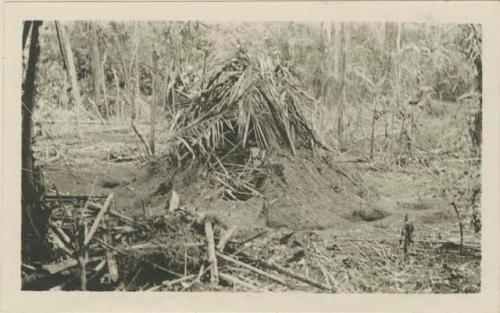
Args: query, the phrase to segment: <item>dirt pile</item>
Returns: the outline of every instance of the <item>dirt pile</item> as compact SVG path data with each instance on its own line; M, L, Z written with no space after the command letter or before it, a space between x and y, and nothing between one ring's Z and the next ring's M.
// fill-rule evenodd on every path
M335 157L330 155L319 156L303 155L294 156L286 152L280 152L270 155L265 162L266 172L255 195L250 195L242 200L228 198L227 193L231 188L221 183L213 173L207 174L196 168L178 168L170 166L164 157L144 167L134 181L118 188L117 193L130 201L120 201L122 206L140 216L146 207L146 214L163 214L167 208L171 193L174 189L180 196L181 206L216 215L228 223L242 228L263 227L284 227L296 229L318 229L336 226L344 226L356 221L373 221L385 217L388 213L372 205L370 201L378 197L373 189L366 187L359 172L352 167L335 162Z
M321 141L308 117L308 111L315 101L293 70L282 64L273 62L270 58L240 49L209 72L206 86L193 86L184 109L173 116L167 140L171 147L169 154L148 164L134 182L128 186L125 196L130 198L130 193L142 193L132 206L142 208L145 214L150 210L162 213L172 192L176 191L181 197L181 205L202 211L215 213L233 223L250 226L257 224L269 227L285 227L307 229L315 229L342 225L359 220L370 221L382 218L386 213L371 206L367 200L374 193L363 186L363 181L359 173L349 167L338 164L333 149Z

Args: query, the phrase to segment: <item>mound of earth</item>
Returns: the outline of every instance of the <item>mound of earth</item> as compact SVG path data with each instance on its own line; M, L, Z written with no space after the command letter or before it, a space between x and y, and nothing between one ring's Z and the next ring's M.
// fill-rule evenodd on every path
M279 153L272 156L269 163L270 173L259 190L261 195L252 197L246 200L225 200L220 187L211 179L210 174L206 175L195 167L187 168L176 168L165 156L142 167L134 173L135 178L130 182L122 183L111 189L116 193L117 206L136 215L143 214L163 214L168 207L168 202L171 194L174 190L180 195L180 205L186 207L218 216L226 223L242 228L269 227L275 228L284 227L295 229L319 229L337 226L344 226L357 221L373 221L383 218L389 214L371 204L378 195L373 189L366 187L360 174L350 166L336 164L334 156L292 156L287 153ZM110 186L105 180L100 184Z
M374 185L364 181L362 177L351 163L337 163L335 154L312 155L310 151L300 151L296 157L285 151L279 151L269 156L269 174L259 190L262 195L251 197L245 201L237 200L224 200L222 187L208 175L195 166L178 168L166 155L144 163L84 162L65 167L46 167L49 186L55 183L61 193L78 194L94 194L103 195L114 192L115 206L131 215L163 215L167 207L171 192L175 190L180 195L180 205L219 216L227 222L240 228L269 227L284 227L298 229L317 229L349 225L350 223L379 220L387 216L391 210L382 205Z

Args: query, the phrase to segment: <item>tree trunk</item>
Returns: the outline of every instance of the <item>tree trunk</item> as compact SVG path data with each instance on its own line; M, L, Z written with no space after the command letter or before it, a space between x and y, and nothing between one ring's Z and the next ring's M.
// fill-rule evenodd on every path
M482 76L482 54L477 54L474 60L474 64L476 69L477 90L479 94L479 110L475 112L473 118L472 137L476 155L481 155L482 133L482 95L483 91ZM482 40L479 26L474 25L473 28L474 33L474 37L478 45L482 45Z
M99 109L102 108L103 104L101 90L101 64L96 27L93 23L90 24L91 32L91 49L92 53L91 57L92 61L92 70L94 93L94 102ZM105 113L107 118L109 118L109 113L106 109Z
M402 26L399 22L396 27L397 27L396 32L396 48L395 55L393 59L393 63L395 82L394 80L395 91L396 107L397 111L395 112L399 112L400 105L401 99L401 89L400 78L401 74L400 67L400 63L399 58L400 60L401 42L401 30Z
M155 153L155 130L156 122L157 108L158 104L157 103L161 93L160 88L156 88L160 85L158 81L158 76L156 72L158 68L158 62L159 56L156 50L153 48L152 60L153 66L153 70L151 71L152 81L152 98L150 106L150 124L149 145L152 155L156 154Z
M483 86L482 81L483 83L482 75L483 71L482 70L482 53L478 53L480 54L477 54L474 60L474 64L477 72L476 71L477 91L479 92L480 96L479 100L480 102L480 109L482 112L482 98ZM482 43L481 26L476 25L472 25L472 30L474 35L474 39L477 43L481 50L482 48Z
M397 78L396 59L398 47L398 43L399 24L392 22L386 22L385 27L385 39L387 58L387 63L388 83L385 87L385 89L390 90L387 96L391 95L391 107L390 138L391 138L390 142L391 148L393 148L394 134L394 127L396 111L397 101ZM392 95L389 93L392 92Z
M400 130L400 134L405 134L405 139L400 143L405 147L401 150L412 156L412 142L411 123L405 123L406 115L406 109L404 106L401 110L402 95L401 76L400 53L401 55L401 39L402 25L400 21L396 25L396 35L395 54L393 59L394 77L394 96L396 104L394 111L393 118L402 111L403 111L403 117L402 126ZM407 125L410 124L410 127Z
M331 23L327 21L321 23L321 27L322 31L321 33L319 46L321 55L321 71L327 73L329 72L328 62L331 46ZM319 76L320 82L319 80L320 88L320 95L321 101L323 106L326 106L328 96L330 87L326 79L326 75L322 74L320 78Z
M61 55L63 58L63 68L66 73L68 81L70 80L70 77L67 64L67 57L65 52L64 49L62 38L61 31L60 27L59 22L55 21L55 27L58 40L58 44Z
M381 86L381 94L382 98L381 109L381 115L383 119L384 127L384 138L388 139L388 129L387 110L388 112L387 106L387 102L386 85L388 81L389 76L386 76ZM387 37L386 23L383 22L378 24L379 26L379 35L378 33L379 47L380 51L384 52L388 50L386 50L386 35ZM384 62L383 66L387 68L387 62Z
M135 44L134 49L131 60L132 63L128 73L132 73L132 68L133 66L134 80L134 106L132 114L132 121L139 117L139 79L140 75L139 74L139 60L137 55L140 42L140 39L138 33L138 22L134 22L134 40Z
M105 106L107 118L109 119L112 113L112 112L109 105L107 93L106 84L106 79L104 73L105 73L104 69L105 67L106 57L106 53L104 53L104 56L102 61L100 65L100 73L101 83L103 94L104 108ZM114 113L117 110L113 110ZM116 109L116 105L115 103L115 107Z
M327 21L323 24L325 25L326 35L326 40L329 42L331 40L332 24L329 22Z
M334 24L334 28L333 59L333 70L334 78L338 81L340 78L340 62L341 40L341 23L339 22L335 22Z
M29 32L28 28L32 27L28 60L25 78L22 88L22 174L22 196L21 200L22 214L22 259L43 259L48 249L46 249L46 240L48 228L48 220L49 216L47 211L43 210L40 199L43 193L43 183L40 182L41 178L41 173L34 165L32 150L32 116L35 106L36 88L35 90L36 71L37 63L40 55L39 34L39 28L43 22L40 21L24 22L24 27L23 34Z
M26 42L30 31L32 22L31 21L27 21L25 22L24 23L22 37L22 47L23 51L26 45Z
M463 223L462 218L459 211L457 206L455 202L454 201L451 203L453 207L456 214L459 228L460 238L460 243L459 248L460 253L464 252L463 251L463 236L464 238L463 231Z
M343 124L345 109L345 88L347 76L347 60L349 32L348 31L348 22L342 22L340 29L340 53L339 60L340 58L339 70L340 80L339 97L338 126L338 133L339 151L345 151L344 134L344 122Z
M55 22L58 24L60 35L64 50L64 57L66 58L67 74L70 81L71 88L71 92L74 106L73 108L75 115L75 119L77 134L80 138L80 130L79 123L78 110L82 108L82 102L80 94L80 90L78 82L77 77L74 59L73 53L72 49L71 44L65 30L64 26L60 25L59 22Z
M373 110L372 124L371 127L370 147L370 160L373 160L374 156L374 147L375 129L376 117L377 111L375 107Z

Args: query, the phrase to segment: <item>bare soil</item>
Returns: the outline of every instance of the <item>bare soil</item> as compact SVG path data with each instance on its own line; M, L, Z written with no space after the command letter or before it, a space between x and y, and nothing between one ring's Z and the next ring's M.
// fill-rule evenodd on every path
M42 137L36 140L37 158L47 163L43 166L48 187L54 185L61 194L83 194L104 195L114 192L115 207L132 216L162 215L166 212L170 193L173 189L180 195L181 206L218 216L225 224L236 226L240 237L250 236L265 229L270 233L261 240L278 241L283 234L292 232L296 236L316 236L327 246L342 252L331 256L350 271L336 270L341 292L478 292L480 288L480 240L467 228L464 241L473 247L469 254L461 255L453 247L443 252L442 242L458 242L459 236L455 214L449 204L436 194L433 172L416 169L396 167L390 170L380 170L367 163L350 162L348 158L325 154L292 156L287 152L274 152L272 162L279 165L280 170L273 173L262 186L262 197L253 197L245 201L224 200L212 182L195 168L178 168L166 157L116 162L116 158L140 155L142 150L132 131L126 127L104 131L101 127L89 126L78 139L68 136L56 138ZM409 215L415 226L415 249L402 261L398 242L405 213ZM266 258L277 252L263 250L267 245L263 242L257 255ZM280 255L284 257L292 252L285 244ZM166 149L159 140L158 150Z

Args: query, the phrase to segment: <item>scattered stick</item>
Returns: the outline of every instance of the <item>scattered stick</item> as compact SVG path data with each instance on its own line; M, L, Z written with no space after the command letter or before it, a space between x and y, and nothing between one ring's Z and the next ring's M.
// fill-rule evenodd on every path
M183 277L182 275L167 269L164 267L148 260L142 258L134 255L135 254L128 254L125 252L99 239L96 239L97 242L103 246L113 250L123 255L130 256L134 258L139 261L146 263L160 270L177 277Z
M32 266L28 264L21 263L21 269L24 271L34 272L36 271L36 267Z
M125 290L130 290L130 288L133 284L142 270L142 266L139 266L138 270L136 272L128 284L126 285Z
M148 217L148 213L147 215L145 200L143 199L141 199L141 202L143 214L144 218L147 219Z
M118 163L123 162L131 162L139 159L139 157L135 156L124 156L120 157L117 157L109 159L109 161Z
M463 251L463 223L458 209L455 202L453 201L451 204L453 207L457 217L458 221L459 228L460 234L460 245L459 250L461 254Z
M114 282L118 281L119 277L119 273L117 264L116 259L114 253L107 251L106 254L106 260L107 260L109 276L112 282Z
M182 291L184 291L190 288L196 283L201 283L201 277L212 267L207 267L209 268L205 269L204 266L203 264L200 268L199 272L195 279L191 282L183 287L181 290Z
M263 235L267 234L268 231L264 231L245 240L241 242L238 242L239 245L241 245L241 248L232 253L231 252L231 256L234 256L245 250L247 248L245 245L245 244L263 236Z
M330 281L330 276L328 272L324 266L322 265L320 261L316 259L316 262L322 273L325 279L326 285L330 290L332 287Z
M48 264L43 265L42 268L44 270L50 274L56 274L71 267L77 266L78 265L78 261L74 259L66 259L58 263Z
M174 212L179 206L180 199L178 194L174 189L171 193L171 196L169 202L169 207L168 211L170 212Z
M96 232L100 222L106 213L109 207L114 196L114 194L110 193L105 202L94 221L92 226L87 236L86 235L85 243L83 244L87 245L93 237L95 233Z
M186 246L184 246L184 275L187 276L187 250Z
M335 171L347 178L354 186L359 186L359 184L350 176L342 169L340 168L335 168Z
M240 245L243 245L258 238L259 238L264 235L268 233L268 231L264 231L262 232L257 234L243 241L239 242Z
M134 222L134 219L114 209L109 209L109 214L113 216L117 217L125 221L130 222ZM102 206L98 204L94 203L89 203L88 208L96 210L102 210Z
M103 260L95 266L93 270L96 272L96 273L101 271L105 266L107 262L107 260Z
M219 279L218 276L217 258L216 257L214 238L213 230L211 221L207 219L206 221L205 219L205 231L207 239L208 247L208 259L211 263L211 276L210 280L212 284L218 284Z
M256 260L247 255L242 253L243 256L248 259L262 266L278 272L285 275L305 283L320 289L331 291L334 291L334 289L323 284L302 276L294 273L279 266L262 260Z
M34 273L22 278L22 288L32 290L46 290L47 287L51 290L50 286L54 283L53 282L51 275L46 273ZM67 279L70 281L78 277L79 270L75 268L72 268L61 271L58 275Z
M57 263L55 263L45 264L41 266L42 270L51 275L57 274L76 266L80 264L78 262L76 259L72 258L70 259L66 259ZM89 259L87 263L89 263L94 262L101 259L101 257L94 257Z
M54 234L56 236L62 241L67 249L71 251L74 251L74 246L69 236L58 226L53 223L51 223L49 227L50 227L50 229Z
M87 260L86 243L86 224L81 222L78 226L78 259L78 263L80 267L80 283L81 281L80 287L82 291L86 290L87 281L86 276L86 266Z
M219 277L225 281L230 283L234 286L238 285L250 290L254 291L258 291L257 287L241 280L231 275L224 273L219 273Z
M370 148L370 160L373 160L374 154L374 147L375 129L375 125L377 113L377 111L375 108L373 111L373 115L371 129Z
M361 255L368 261L370 260L367 254L360 249L357 245L350 243L349 242L350 246L351 246L355 248L360 254Z
M181 283L188 280L196 278L197 276L196 274L192 274L178 279L172 280L168 280L164 281L159 285L152 287L146 290L147 291L154 291L158 290L163 287L170 287L178 283Z
M237 228L233 226L234 227L231 227L223 233L221 237L217 246L217 250L221 252L223 252L226 245L229 240Z
M87 195L52 195L46 194L48 195L44 195L44 199L46 200L53 201L57 201L55 200L66 202L82 201L87 201L91 198L95 199L102 198L102 199L108 197L104 195L91 195L93 196Z
M227 261L235 264L254 272L262 276L266 277L287 287L290 287L283 279L274 275L268 273L252 266L223 254L219 252L216 252L217 256Z
M134 119L131 119L131 126L134 132L138 138L144 146L146 150L146 152L148 156L152 156L153 154L150 147L148 143L144 137L135 126Z
M52 243L60 249L64 251L67 255L71 256L73 254L62 239L50 228L49 227L48 233L51 237L52 235Z

